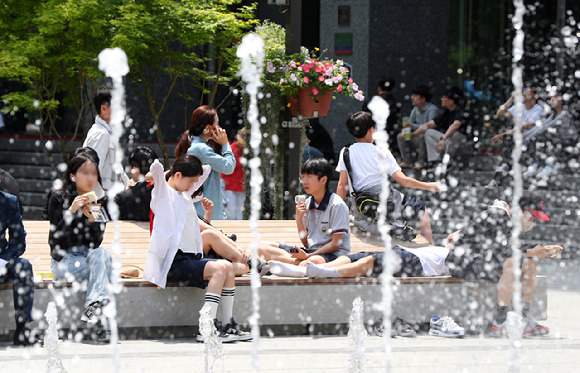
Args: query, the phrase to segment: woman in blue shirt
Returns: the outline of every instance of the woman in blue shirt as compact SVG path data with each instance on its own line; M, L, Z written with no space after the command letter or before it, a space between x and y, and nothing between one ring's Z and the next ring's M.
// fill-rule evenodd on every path
M228 142L226 131L219 126L219 120L217 112L214 108L204 105L194 110L191 119L189 129L183 133L175 152L176 159L187 153L195 155L205 164L211 166L211 173L203 185L203 193L205 197L211 200L214 204L212 219L221 220L225 218L220 185L220 174L228 175L234 172L236 162L235 157ZM216 153L208 143L211 138L221 147L221 152ZM195 207L199 216L204 216L204 211L201 202L196 202Z

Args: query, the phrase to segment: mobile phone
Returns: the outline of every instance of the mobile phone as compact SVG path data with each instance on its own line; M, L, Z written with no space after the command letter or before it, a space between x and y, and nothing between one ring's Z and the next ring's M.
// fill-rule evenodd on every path
M293 247L289 249L289 252L292 253L298 253L298 249L295 247Z

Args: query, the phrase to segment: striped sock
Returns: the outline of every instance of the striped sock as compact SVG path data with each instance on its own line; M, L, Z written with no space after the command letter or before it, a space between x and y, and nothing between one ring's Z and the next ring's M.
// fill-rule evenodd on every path
M220 295L214 293L206 292L205 297L205 301L204 305L208 305L209 306L211 311L210 315L212 318L212 320L217 318L217 309L221 299Z
M230 323L233 316L233 308L235 291L235 287L227 288L223 286L221 296L222 298L221 303L221 307L222 325L226 325Z

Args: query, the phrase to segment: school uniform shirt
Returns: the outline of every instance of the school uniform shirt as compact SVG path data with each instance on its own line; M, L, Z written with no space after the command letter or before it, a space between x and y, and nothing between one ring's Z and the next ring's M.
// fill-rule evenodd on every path
M203 254L203 248L198 219L194 209L191 196L203 183L205 178L200 177L190 190L186 192L178 192L167 184L163 167L156 159L150 169L155 181L154 187L152 192L151 209L155 215L148 253L147 255L143 277L144 279L157 285L163 289L166 285L168 273L178 249L188 253ZM211 167L204 169L204 174L211 172ZM188 240L187 244L182 241Z
M340 248L334 252L338 256L350 253L350 221L348 207L338 195L327 190L319 206L317 206L312 195L304 201L308 207L308 212L304 214L302 221L307 231L308 252L312 252L331 242L333 234L342 233L342 243Z
M357 142L349 146L349 157L353 174L349 175L353 185L351 186L357 191L365 191L382 185L382 179L383 175L381 171L380 165L383 161L377 148L374 144L368 143L361 143ZM390 150L386 150L385 156L386 170L389 175L393 175L396 172L401 170ZM347 171L343 156L344 148L340 152L338 164L336 168L337 172Z

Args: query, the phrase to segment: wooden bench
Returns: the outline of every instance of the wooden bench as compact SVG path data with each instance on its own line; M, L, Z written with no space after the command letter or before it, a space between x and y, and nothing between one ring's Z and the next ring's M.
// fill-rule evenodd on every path
M304 279L264 276L260 290L261 304L261 325L277 333L304 333L304 329L313 326L329 332L347 324L353 301L359 295L365 302L366 320L375 320L383 317L379 306L382 299L381 279L369 278L345 279ZM158 290L156 286L141 279L123 279L123 292L118 297L119 325L124 336L156 336L191 332L188 326L197 325L198 311L202 306L204 290L168 284L166 289ZM453 315L457 320L471 319L469 306L474 301L478 302L478 314L492 312L496 291L495 286L486 282L469 283L448 276L396 279L393 289L393 314L411 322L425 322L433 315ZM37 282L34 307L43 313L49 301L55 300L66 317L59 319L64 330L76 323L83 308L85 292L76 290L70 283L54 282ZM117 222L120 231L121 263L144 267L149 241L149 222ZM30 260L36 273L51 272L48 239L49 223L45 221L24 221L27 232L27 248L24 257ZM283 242L289 244L300 244L294 220L282 221L259 221L258 228L261 241ZM243 323L252 312L250 276L236 277L236 318ZM236 233L238 244L248 249L254 237L247 221L215 221L214 225L228 234ZM8 307L8 312L0 312L0 338L14 328L11 285L0 285L0 308ZM351 240L352 252L384 250L382 241L353 233ZM545 278L539 278L534 307L541 320L546 318L547 288ZM115 225L108 223L102 247L112 248ZM403 245L418 247L427 243L419 238Z

